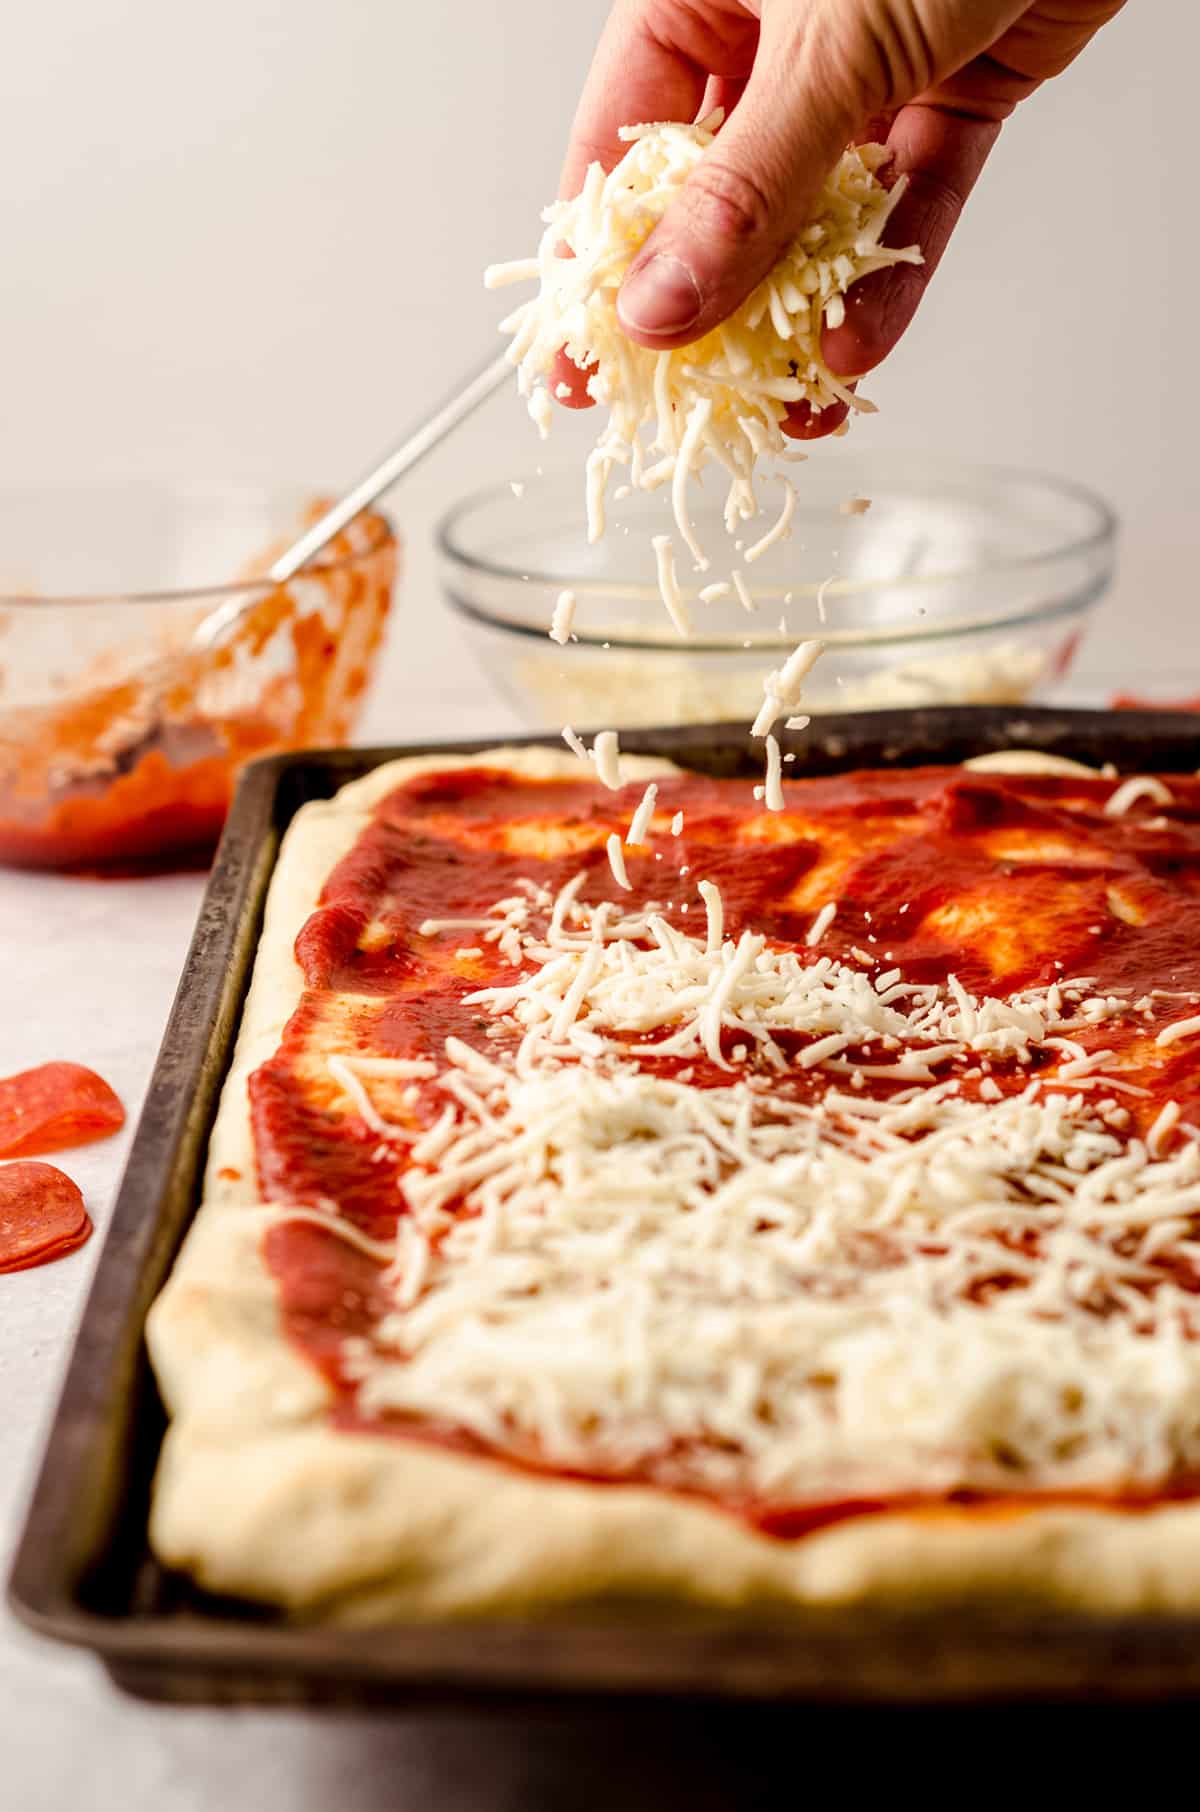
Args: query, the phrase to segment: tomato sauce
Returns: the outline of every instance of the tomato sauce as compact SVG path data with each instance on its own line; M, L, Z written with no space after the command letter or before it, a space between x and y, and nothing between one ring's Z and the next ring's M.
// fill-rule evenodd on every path
M185 856L206 856L215 846L239 771L248 761L269 751L346 741L357 718L380 645L396 577L397 543L385 518L368 513L336 538L320 563L289 585L268 589L226 641L212 651L179 650L157 658L150 646L126 652L127 677L112 679L113 652L52 702L0 708L0 864L111 871L177 864ZM243 576L251 581L267 569L275 549ZM305 513L304 523L315 521L325 506L317 501Z
M1168 1017L1184 1017L1200 1007L1200 780L1172 777L1170 819L1144 800L1116 819L1103 812L1114 783L1071 776L1014 777L948 768L858 773L786 783L787 810L772 815L753 801L749 783L684 776L659 781L658 817L684 812L684 832L626 851L630 911L653 904L681 931L704 929L697 882L711 879L721 888L727 936L750 926L813 962L826 955L901 970L907 980L942 982L952 973L974 992L1006 993L1087 975L1094 991L1175 989ZM492 1022L465 998L476 988L515 981L517 971L471 928L420 934L426 919L471 919L530 882L554 892L583 870L582 903L614 898L604 839L627 826L642 787L601 794L592 780L533 782L483 768L421 775L392 794L330 877L295 946L305 991L275 1054L250 1077L249 1092L260 1188L265 1200L329 1208L374 1239L390 1239L399 1215L404 1145L383 1141L333 1092L314 1088L304 1062L334 1025L333 1049L373 1056L441 1057L448 1034L500 1055L509 1036L483 1038ZM480 1453L487 1450L463 1431L394 1417L363 1423L339 1355L346 1334L366 1334L387 1308L376 1262L326 1230L298 1221L276 1224L264 1241L288 1336L323 1373L335 1394L333 1421ZM1136 1012L1078 1031L1079 1044L1116 1053L1106 1068L1148 1093L1127 1098L1133 1127L1144 1130L1171 1097L1200 1121L1200 1072L1184 1044L1167 1056L1153 1047L1154 1024ZM838 1505L725 1505L772 1535L790 1539L833 1520L897 1507L896 1502L856 1501ZM827 1074L794 1068L773 1089L811 1100L831 1085ZM989 1074L1003 1093L1021 1092L1036 1069L994 1058ZM839 910L817 950L803 940L821 905L833 898ZM416 1125L436 1119L445 1097L414 1084ZM729 1073L689 1060L686 1070L698 1087L729 1083ZM629 1478L671 1487L670 1456ZM947 1514L977 1507L969 1495L935 1500ZM536 1455L505 1453L491 1457L539 1471ZM681 1061L664 1056L652 1066L676 1074ZM886 1093L891 1084L870 1078L864 1093ZM988 1497L989 1513L1002 1514L1010 1500ZM962 1093L970 1098L979 1079L962 1078ZM1039 1501L1021 1493L1011 1508Z

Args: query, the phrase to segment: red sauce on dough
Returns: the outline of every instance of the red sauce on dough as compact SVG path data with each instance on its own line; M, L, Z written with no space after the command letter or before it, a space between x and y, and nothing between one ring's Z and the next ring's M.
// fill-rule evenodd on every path
M1015 777L945 768L856 773L785 783L787 811L772 815L753 801L750 783L688 776L659 782L658 817L684 812L684 832L626 852L632 909L652 902L681 930L704 927L698 880L720 886L729 936L749 925L811 960L861 951L910 980L943 981L952 972L973 992L1005 993L1079 976L1095 977L1093 990L1180 991L1152 1026L1134 1014L1077 1033L1084 1050L1113 1050L1105 1069L1150 1092L1127 1099L1134 1130L1145 1130L1168 1098L1200 1122L1200 1071L1185 1042L1158 1063L1152 1037L1164 1020L1200 1011L1200 781L1172 776L1170 818L1144 799L1117 819L1103 812L1114 783L1071 776ZM392 794L328 881L295 946L305 991L275 1053L249 1080L259 1184L266 1200L337 1210L368 1236L388 1240L396 1227L404 1146L380 1139L306 1058L325 1049L370 1056L441 1057L448 1034L489 1050L505 1047L481 1036L491 1022L464 998L475 988L514 980L516 972L470 928L420 935L426 919L472 918L532 880L553 892L583 869L582 902L613 898L615 889L604 846L609 831L627 828L641 785L608 794L586 779L537 783L481 768L422 775ZM272 1227L263 1250L278 1282L285 1330L335 1392L334 1422L483 1453L464 1431L394 1417L364 1425L340 1361L345 1336L367 1333L387 1307L375 1261L324 1229L295 1220ZM726 1507L776 1536L792 1538L831 1521L897 1507L896 1501L809 1505L728 1503ZM1025 1493L1008 1497L930 1499L927 1514L1015 1514L1039 1500ZM831 1086L828 1074L796 1068L777 1087L805 1100ZM821 905L833 898L839 910L819 949L808 951L803 938ZM1003 1092L1020 1092L1031 1067L993 1060L991 1076ZM417 1085L411 1115L418 1127L436 1119L445 1097ZM685 1066L698 1087L729 1082L728 1073L694 1061ZM640 1481L670 1485L669 1456L635 1475ZM1200 1278L1176 1266L1163 1272L1188 1289L1200 1289ZM537 1455L505 1453L491 1457L539 1471ZM1142 1501L1117 1494L1111 1501L1136 1510ZM679 1059L660 1058L663 1073L679 1072Z
M124 1107L110 1086L94 1071L72 1062L51 1062L0 1080L0 1157L6 1158L52 1151L105 1138L124 1125Z
M0 1272L14 1271L52 1262L80 1248L92 1234L92 1224L77 1185L61 1171L47 1163L20 1161L0 1166Z

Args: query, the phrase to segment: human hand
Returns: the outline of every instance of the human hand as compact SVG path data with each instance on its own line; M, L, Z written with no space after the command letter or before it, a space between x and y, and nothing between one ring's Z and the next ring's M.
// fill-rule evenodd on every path
M617 137L621 125L663 119L691 120L719 105L729 113L719 136L631 265L617 299L621 324L630 338L654 350L681 346L702 336L735 310L766 275L808 218L821 183L849 142L884 141L893 155L890 174L908 176L908 188L889 221L888 243L921 245L925 262L876 272L849 291L844 325L824 331L823 352L831 371L851 379L871 370L892 349L911 320L1003 122L1024 97L1069 64L1124 0L783 0L615 0L575 117L559 194L575 195L592 160L611 168L626 148ZM828 434L845 419L844 404L810 415L804 407L791 412L785 428L800 439ZM586 375L563 356L560 373L570 406L587 406Z

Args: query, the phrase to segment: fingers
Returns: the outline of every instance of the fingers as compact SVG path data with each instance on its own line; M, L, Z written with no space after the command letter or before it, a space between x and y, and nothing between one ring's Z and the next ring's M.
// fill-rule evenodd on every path
M773 54L765 38L738 106L628 271L617 300L621 325L632 339L655 350L686 344L700 337L735 310L766 275L806 220L823 178L836 161L856 125L852 103L837 100L837 90L822 84L819 59L792 45L787 57Z
M887 242L894 246L919 243L925 257L922 266L898 266L864 279L847 294L845 324L824 334L823 349L831 370L847 376L872 370L892 350L911 321L944 252L965 203L998 136L1002 121L1043 81L1065 69L1104 22L1120 10L1122 0L1079 0L1068 8L1037 7L1008 9L1007 0L1000 8L1007 29L970 45L971 19L965 9L961 23L966 35L937 71L938 83L896 112L885 140L894 155L893 174L909 176L909 188L888 222Z
M727 39L715 32L701 19L683 19L675 35L651 28L651 9L640 0L623 0L613 10L605 27L577 110L559 183L560 198L577 195L591 162L600 161L607 170L614 166L628 148L619 135L620 127L662 119L691 120L716 105L731 105L751 64L758 28L744 15ZM553 372L552 391L565 408L582 409L593 405L585 387L589 374L560 352Z
M693 45L651 30L650 17L653 9L637 0L619 0L612 10L598 45L573 122L559 186L559 197L571 198L581 190L588 166L597 160L610 170L627 148L619 136L620 127L666 119L689 121L696 117L702 103L710 70L693 57Z
M559 351L555 358L550 387L555 399L568 409L583 409L593 406L593 398L587 393L586 385L595 367L581 368L563 351Z
M820 439L835 433L845 424L850 412L850 406L842 401L837 401L816 412L809 403L803 402L790 406L781 424L783 432L790 438L804 441Z
M887 223L886 242L893 247L917 243L925 256L922 265L898 265L868 276L848 290L844 325L824 331L823 352L831 370L842 375L860 375L876 367L894 347L910 323L943 254L967 198L1001 129L999 120L961 114L935 103L916 102L899 111L886 140L895 157L892 174L908 176L908 188Z

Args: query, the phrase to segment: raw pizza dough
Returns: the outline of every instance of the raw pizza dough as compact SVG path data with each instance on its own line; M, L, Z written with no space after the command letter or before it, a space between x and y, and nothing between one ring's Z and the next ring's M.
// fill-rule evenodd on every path
M528 1476L503 1465L388 1437L337 1432L326 1420L327 1386L280 1331L275 1285L260 1255L260 1240L274 1213L256 1195L245 1079L274 1049L302 990L292 946L334 864L351 848L378 800L420 772L481 764L534 778L578 775L576 757L549 749L499 749L474 757L424 757L394 762L298 813L285 839L269 895L264 931L241 1029L213 1134L202 1204L167 1285L150 1313L147 1332L152 1362L171 1418L154 1489L149 1535L158 1557L214 1591L277 1604L307 1616L362 1623L560 1608L605 1599L644 1599L761 1611L803 1605L894 1604L1016 1597L1106 1613L1200 1608L1200 1510L1183 1503L1132 1513L1064 1507L1021 1511L947 1508L863 1516L789 1542L761 1535L723 1510L640 1486L607 1486ZM674 772L670 763L624 756L628 780Z

